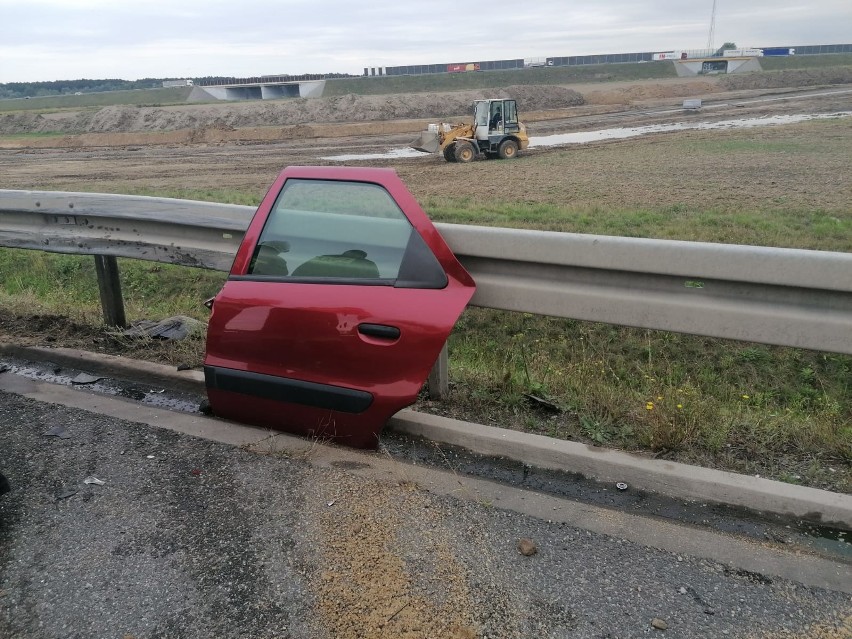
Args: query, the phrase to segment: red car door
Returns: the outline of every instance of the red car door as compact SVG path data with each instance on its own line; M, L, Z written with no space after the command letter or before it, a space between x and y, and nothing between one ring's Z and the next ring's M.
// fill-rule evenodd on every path
M474 292L475 284L392 169L336 167L289 167L281 173L259 207L243 239L227 281L214 300L209 324L204 368L208 395L214 413L226 418L361 447L376 447L379 433L390 416L414 400L457 319Z

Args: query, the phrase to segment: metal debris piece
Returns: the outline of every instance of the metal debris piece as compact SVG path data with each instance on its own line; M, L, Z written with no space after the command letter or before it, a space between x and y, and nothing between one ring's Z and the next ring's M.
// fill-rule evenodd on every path
M204 323L187 316L178 315L158 321L148 320L136 320L129 328L110 334L132 337L148 337L169 340L182 340L194 334L202 332L205 327Z
M617 489L621 491L626 491L628 488L628 484L624 482L617 482L616 485Z
M83 483L88 485L91 484L98 485L100 486L105 484L105 482L93 476L87 476L83 481Z
M333 506L336 500L332 500L328 502L327 501L327 506L329 507Z
M71 438L71 434L67 432L66 426L62 425L55 425L48 430L43 433L44 436L53 436L57 437L61 439L67 439Z
M524 397L533 405L553 413L557 413L561 412L561 408L548 399L529 393L524 393Z
M81 373L71 380L71 383L77 385L90 384L98 381L104 379L103 376L97 376L86 373Z

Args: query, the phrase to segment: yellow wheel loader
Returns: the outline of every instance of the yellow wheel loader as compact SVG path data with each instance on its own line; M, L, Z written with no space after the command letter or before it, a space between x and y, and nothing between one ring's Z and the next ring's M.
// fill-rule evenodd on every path
M518 121L516 101L507 99L474 100L474 124L430 124L428 129L411 145L414 149L430 153L440 150L448 162L470 162L481 154L485 157L507 159L516 157L518 151L528 148L529 142L525 126Z

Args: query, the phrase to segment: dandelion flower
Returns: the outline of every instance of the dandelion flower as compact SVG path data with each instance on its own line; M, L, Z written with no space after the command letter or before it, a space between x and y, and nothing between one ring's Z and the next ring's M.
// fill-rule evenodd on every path
M748 400L750 397L749 395L745 394L743 394L742 397L742 399Z
M654 409L654 405L653 402L646 402L646 410L650 411Z
M683 407L683 405L681 404L677 404L677 408L680 409L684 408Z

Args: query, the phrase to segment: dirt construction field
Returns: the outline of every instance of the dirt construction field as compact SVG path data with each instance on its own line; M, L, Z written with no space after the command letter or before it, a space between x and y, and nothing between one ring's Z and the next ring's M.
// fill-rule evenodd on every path
M770 83L760 74L751 74L753 89L744 78L677 79L573 86L518 86L502 90L390 96L349 96L311 100L292 100L155 107L112 106L96 110L0 115L0 188L173 194L215 192L254 192L258 200L280 170L290 164L343 164L328 157L356 154L377 155L405 149L429 121L463 119L473 98L508 95L516 98L531 136L672 122L708 122L782 114L835 113L852 109L850 85L813 86L815 70L788 76L786 82L807 86L780 86L778 76ZM344 163L394 167L427 209L432 197L562 204L570 202L629 208L664 202L681 203L685 198L683 177L653 157L659 144L700 145L709 140L735 140L744 135L735 129L666 133L580 146L530 149L513 162L478 161L466 166L447 164L439 155L410 158L369 157ZM848 181L837 179L846 169L841 157L824 157L811 166L791 167L781 183L766 176L765 167L744 162L735 175L723 164L695 161L702 177L695 200L726 198L747 178L750 187L737 195L756 200L778 197L778 188L803 201L824 200L829 209L850 201ZM799 131L807 139L815 125L809 123L747 130L747 139L773 141L782 130ZM832 136L850 137L848 119L817 123ZM679 108L684 98L702 98L704 106L700 113L685 113ZM852 82L851 71L830 79Z

